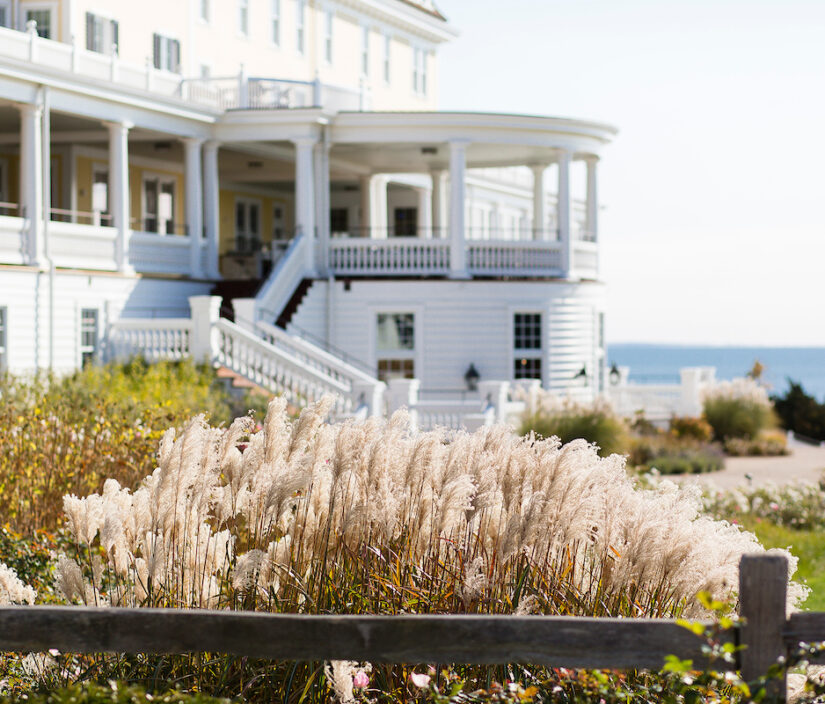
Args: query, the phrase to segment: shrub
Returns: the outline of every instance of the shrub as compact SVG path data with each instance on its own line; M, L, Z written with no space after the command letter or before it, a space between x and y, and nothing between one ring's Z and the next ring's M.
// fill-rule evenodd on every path
M108 480L101 494L64 499L67 519L76 547L58 559L57 581L68 602L136 606L206 607L306 613L527 613L646 616L705 613L695 594L704 589L725 598L736 583L739 555L761 549L753 536L725 523L697 519L697 500L690 492L635 490L618 455L603 459L582 440L561 447L558 441L515 436L505 427L484 428L472 434L441 431L414 433L402 412L388 420L323 424L329 402L311 408L291 423L283 399L273 400L261 432L247 419L238 419L227 429L210 428L198 417L180 432L168 431L161 442L157 468L133 494ZM266 701L327 700L330 683L316 665L178 656L135 659L99 658L83 667L100 679L128 672L129 681L149 683L187 677L199 691L243 695L247 700ZM403 667L379 666L371 674L388 701L403 699L408 677ZM464 668L461 677L475 685L508 678L506 669Z
M714 440L721 441L731 438L740 438L749 439L754 438L762 431L772 426L775 421L772 405L763 387L748 379L740 379L730 382L721 382L704 395L703 416L713 429Z
M797 483L781 486L770 484L756 488L740 488L724 491L706 491L703 500L703 510L709 515L721 520L740 521L745 518L757 518L767 520L779 525L800 530L825 530L825 493L822 486L808 483Z
M777 396L773 397L774 406L784 428L809 438L819 441L825 441L825 403L820 403L813 397L805 393L801 384L788 379L789 387L784 396Z
M725 454L732 456L780 456L789 454L787 447L787 440L784 433L776 431L763 431L759 436L753 439L729 438L724 443Z
M207 408L217 422L231 418L232 402L216 383L215 373L208 367L195 365L190 362L146 364L137 359L128 363L86 368L62 379L41 376L30 379L0 377L0 499L0 522L8 522L16 530L27 533L37 528L55 531L62 509L62 496L67 493L84 494L100 490L106 477L116 478L123 485L133 487L154 468L157 444L164 428L182 423L199 408Z
M711 446L693 448L687 447L680 450L668 453L663 453L650 460L649 465L663 475L674 474L698 474L719 471L724 467L724 455L716 448Z
M580 438L597 446L602 457L625 452L628 446L628 429L624 421L613 413L612 409L607 403L601 402L586 405L556 398L548 394L544 398L539 409L533 414L529 414L524 417L519 431L523 436L531 432L543 438L557 437L564 444Z
M670 420L669 427L671 432L675 437L695 440L701 442L709 442L713 437L713 429L706 419L686 416L679 417L674 415Z

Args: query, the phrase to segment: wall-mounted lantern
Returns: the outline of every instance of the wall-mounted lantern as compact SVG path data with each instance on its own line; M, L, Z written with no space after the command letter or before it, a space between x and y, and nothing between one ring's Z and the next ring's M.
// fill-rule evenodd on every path
M478 388L478 383L481 377L479 373L472 362L464 376L465 383L468 391L476 391Z

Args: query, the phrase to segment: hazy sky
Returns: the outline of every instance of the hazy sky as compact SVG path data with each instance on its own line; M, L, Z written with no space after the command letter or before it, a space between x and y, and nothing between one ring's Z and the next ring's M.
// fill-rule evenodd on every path
M825 345L825 0L681 0L436 0L440 8L462 35L440 54L440 105L442 109L519 112L601 120L619 127L620 135L604 152L600 170L602 273L609 286L608 337L611 342L628 341L757 345Z

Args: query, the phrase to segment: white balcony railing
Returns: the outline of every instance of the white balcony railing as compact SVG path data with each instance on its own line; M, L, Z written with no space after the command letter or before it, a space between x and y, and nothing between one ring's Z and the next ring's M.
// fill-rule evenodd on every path
M108 333L106 350L108 360L121 359L138 353L150 362L164 360L179 360L190 356L193 324L190 318L168 318L164 319L122 319L112 325Z
M467 265L470 273L477 275L559 275L562 269L561 258L561 246L559 242L485 240L487 241L468 241L467 246Z
M329 246L329 269L337 274L390 276L397 275L447 275L450 269L450 242L446 240L432 240L412 238L403 238L382 240L372 239L346 239L332 239Z

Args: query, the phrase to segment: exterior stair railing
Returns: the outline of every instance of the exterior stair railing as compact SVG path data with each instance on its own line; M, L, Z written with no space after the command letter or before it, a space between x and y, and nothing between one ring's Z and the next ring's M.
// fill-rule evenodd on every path
M287 304L303 279L310 273L307 265L308 249L312 244L311 239L306 237L303 233L299 233L294 238L283 255L278 261L256 296L254 310L251 317L257 321L263 312L274 321Z

